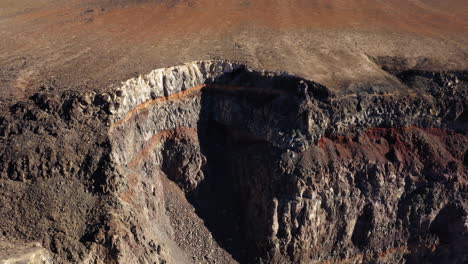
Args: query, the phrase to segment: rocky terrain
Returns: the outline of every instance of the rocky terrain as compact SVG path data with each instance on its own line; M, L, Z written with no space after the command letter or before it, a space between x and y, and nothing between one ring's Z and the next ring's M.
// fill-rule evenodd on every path
M466 263L468 259L468 169L468 50L463 1L453 1L445 8L435 1L397 1L379 6L373 1L299 1L287 7L280 3L271 7L262 1L221 1L219 6L210 1L23 1L24 6L9 3L0 13L0 29L5 37L0 44L1 109L0 130L0 263ZM227 9L224 19L209 15ZM403 7L416 8L415 16ZM46 34L30 44L36 34ZM365 24L366 19L375 21L372 27Z
M61 262L105 263L192 262L293 263L311 262L390 263L412 261L463 263L467 260L466 198L468 138L466 134L468 78L467 72L450 72L440 73L406 70L395 74L406 88L401 94L374 91L375 87L354 96L336 96L323 85L282 72L257 72L242 64L225 61L202 61L156 70L115 87L111 92L57 95L46 88L26 101L15 104L2 118L2 202L3 236L17 239L38 240Z

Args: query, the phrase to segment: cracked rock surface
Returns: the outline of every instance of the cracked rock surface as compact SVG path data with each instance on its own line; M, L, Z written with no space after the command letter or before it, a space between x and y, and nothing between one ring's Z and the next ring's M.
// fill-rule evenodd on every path
M391 82L359 86L356 93L338 94L324 85L289 73L253 69L244 64L225 60L198 61L156 70L113 86L106 91L59 91L46 87L25 100L13 104L0 116L0 200L2 204L0 234L6 239L40 243L56 263L416 263L465 263L468 259L466 248L468 239L467 216L468 117L467 113L468 73L464 71L427 71L411 68L399 58L375 58L375 62L395 78Z
M0 241L0 263L5 264L19 264L23 263L34 264L48 264L53 263L48 252L37 243L32 243L10 242Z

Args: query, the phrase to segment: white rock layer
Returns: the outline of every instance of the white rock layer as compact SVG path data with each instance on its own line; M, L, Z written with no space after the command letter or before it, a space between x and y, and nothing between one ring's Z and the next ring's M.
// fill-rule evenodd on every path
M212 82L223 74L231 72L243 66L238 63L219 60L213 61L198 61L177 66L152 70L149 74L130 79L124 82L115 90L118 95L114 100L118 103L118 107L111 107L111 111L114 116L114 120L120 120L125 114L144 102L158 97L167 96L183 91L202 84Z

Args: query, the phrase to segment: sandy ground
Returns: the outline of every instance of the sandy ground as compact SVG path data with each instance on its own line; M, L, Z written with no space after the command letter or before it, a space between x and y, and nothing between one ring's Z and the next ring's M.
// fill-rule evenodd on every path
M468 69L468 2L463 0L394 0L390 1L366 0L194 0L187 1L169 0L156 1L102 0L0 0L0 98L3 105L25 98L44 86L51 86L57 89L104 89L111 85L157 68L195 60L216 58L247 62L255 68L288 71L320 82L340 93L352 92L357 82L396 82L393 77L381 70L372 58L383 56L390 56L410 58L410 67L429 68L433 70Z

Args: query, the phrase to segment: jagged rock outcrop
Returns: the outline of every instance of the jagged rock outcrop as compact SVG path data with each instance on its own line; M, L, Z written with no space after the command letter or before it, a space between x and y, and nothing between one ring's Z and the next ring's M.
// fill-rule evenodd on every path
M23 243L11 243L0 241L0 263L5 264L19 264L23 263L34 264L48 264L53 263L49 254L46 250L36 243L27 244Z
M23 192L3 191L1 199L12 206L2 210L0 216L8 223L0 229L4 236L39 241L61 262L111 263L192 263L236 262L249 263L397 263L417 261L432 263L464 263L468 258L464 249L468 240L466 195L468 139L467 132L468 76L466 72L426 72L400 68L391 70L403 88L390 94L371 87L361 87L361 93L337 96L321 84L282 72L255 71L242 64L226 61L202 61L153 71L147 75L129 80L103 93L67 94L59 95L47 90L36 94L29 101L16 104L3 116L0 129L4 145L0 167L2 184L21 187ZM35 205L12 214L22 203L14 200L24 196ZM21 152L23 142L36 152ZM15 223L20 218L31 219L26 225ZM40 223L36 232L32 231L34 219ZM47 220L39 210L48 207ZM57 150L53 145L67 146ZM43 193L53 186L53 192Z

